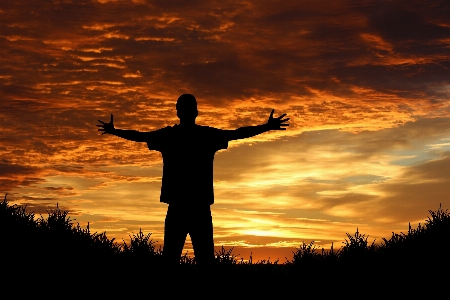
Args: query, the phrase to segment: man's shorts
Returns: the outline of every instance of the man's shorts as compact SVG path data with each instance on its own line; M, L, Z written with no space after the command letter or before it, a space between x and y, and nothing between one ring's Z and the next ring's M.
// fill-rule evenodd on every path
M179 264L183 248L187 234L190 235L194 251L196 264L200 267L209 265L214 263L214 252L213 227L211 213L209 205L196 207L190 206L179 206L169 205L165 221L164 244L163 255L167 264Z

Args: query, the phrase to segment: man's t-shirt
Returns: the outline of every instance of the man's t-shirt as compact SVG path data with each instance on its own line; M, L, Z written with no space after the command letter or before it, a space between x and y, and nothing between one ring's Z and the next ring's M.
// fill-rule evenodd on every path
M195 125L187 127L177 125L166 127L153 132L147 142L149 150L156 150L162 152L163 162L163 174L160 201L170 204L188 205L189 206L193 205L214 204L213 177L213 162L215 153L221 149L227 149L228 145L228 140L226 136L226 131L211 127Z

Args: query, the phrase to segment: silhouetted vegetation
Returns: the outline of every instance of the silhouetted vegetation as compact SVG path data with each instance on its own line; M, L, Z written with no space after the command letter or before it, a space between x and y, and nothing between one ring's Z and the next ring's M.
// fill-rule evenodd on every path
M6 197L0 204L0 255L4 261L8 260L14 262L6 271L24 276L34 277L38 274L55 278L68 272L73 275L96 274L103 278L123 277L128 280L156 278L165 271L162 261L162 249L156 249L150 234L145 234L141 231L131 236L129 242L118 243L113 239L108 239L105 233L90 232L89 225L84 230L78 223L74 225L67 212L59 209L49 210L47 218L40 217L36 218L33 212L27 212L25 207L9 204ZM407 233L393 233L389 239L384 238L380 245L369 241L369 236L362 234L358 230L352 235L348 233L342 247L337 250L333 247L328 250L321 249L313 243L303 244L293 252L293 257L285 263L281 264L277 261L266 260L254 262L251 257L247 262L233 253L233 248L227 250L222 247L221 251L216 252L216 278L232 274L233 278L252 278L256 279L279 278L306 280L311 280L336 274L332 281L338 282L342 278L376 277L377 270L383 270L383 279L427 272L427 278L441 270L447 270L449 266L448 251L450 244L450 213L440 207L437 211L429 211L430 215L424 224L414 229L410 226ZM185 255L181 258L179 272L188 275L196 275L195 259ZM32 266L40 270L37 274L28 272Z

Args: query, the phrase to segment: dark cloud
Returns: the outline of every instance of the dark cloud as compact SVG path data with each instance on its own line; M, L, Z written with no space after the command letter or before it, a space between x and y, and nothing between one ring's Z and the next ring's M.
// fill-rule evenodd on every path
M438 64L434 63L416 65L406 64L395 66L383 66L365 65L350 67L343 67L333 70L334 75L341 79L344 82L355 86L371 88L381 92L391 93L400 97L413 98L420 98L426 96L430 98L444 101L449 92L438 88L450 84L449 79L445 76L450 66L450 61L443 61ZM413 102L411 106L415 107Z
M387 193L387 197L380 199L377 206L373 208L380 216L388 217L394 219L398 222L416 222L420 219L423 225L429 210L437 211L441 204L443 209L447 209L450 205L448 198L448 187L450 183L450 154L446 152L441 159L436 160L424 163L414 167L410 167L402 177L390 182L383 186L383 191Z
M31 197L23 197L27 201L20 200L22 201L21 206L25 207L27 212L33 212L37 218L40 214L45 220L47 214L51 211L56 210L58 204L58 208L62 211L69 211L69 216L73 222L73 216L77 216L77 212L66 206L62 206L57 203L57 199L51 198L38 198L38 199Z
M33 175L37 173L38 172L38 168L27 166L15 164L4 160L0 162L0 173L4 176L11 176L19 174L22 175Z
M33 185L40 183L44 181L40 176L44 171L40 168L36 167L25 164L17 163L4 159L0 160L0 186L2 191L5 192L11 191L14 188L20 186L25 187Z
M390 1L386 2L380 2L366 10L368 13L370 25L375 30L382 34L383 37L392 42L400 45L404 42L413 41L430 41L449 37L450 33L450 27L441 26L448 22L448 18L444 18L450 11L450 4L446 1L434 1L430 2L418 1Z

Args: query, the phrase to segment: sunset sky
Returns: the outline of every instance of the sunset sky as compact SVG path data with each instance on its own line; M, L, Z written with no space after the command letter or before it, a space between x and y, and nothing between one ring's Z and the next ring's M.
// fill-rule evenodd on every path
M431 210L450 207L450 1L261 1L180 1L34 0L30 1L1 1L0 9L0 190L13 203L23 205L38 215L59 204L76 222L121 241L140 228L162 244L167 205L159 202L162 170L161 153L148 150L146 145L99 133L96 126L98 118L106 122L113 113L116 128L149 131L178 123L174 103L182 93L191 93L197 98L199 113L197 124L229 129L265 123L272 109L291 118L288 130L265 133L250 139L230 142L229 148L216 153L214 169L215 203L212 207L215 246L233 246L246 257L251 251L258 258L291 258L293 248L313 240L321 247L341 246L347 233L359 231L380 242L382 238L424 222Z

